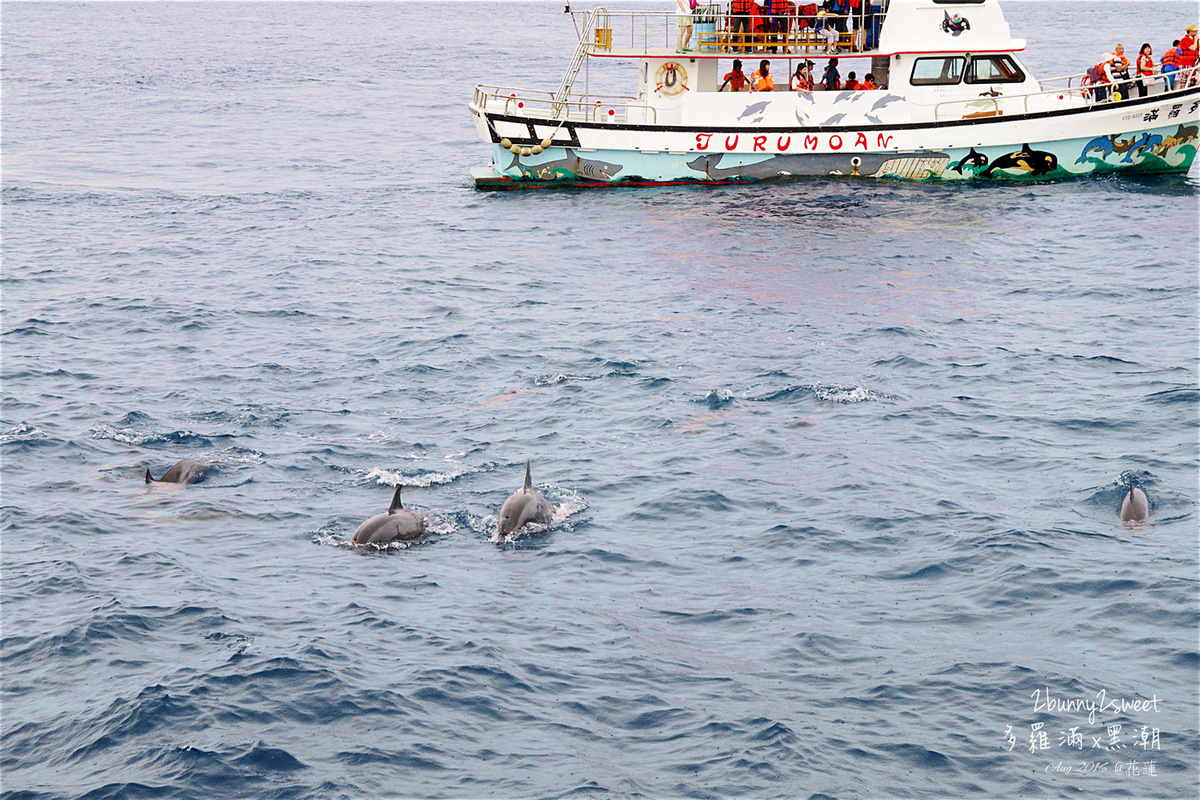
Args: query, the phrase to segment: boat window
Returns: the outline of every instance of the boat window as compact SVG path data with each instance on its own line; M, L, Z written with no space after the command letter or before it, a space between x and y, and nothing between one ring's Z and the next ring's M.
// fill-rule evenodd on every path
M962 77L965 58L959 56L952 57L920 58L915 60L910 82L913 86L930 85L951 85L958 84Z
M1005 55L989 56L973 57L966 78L966 83L992 83L1021 82L1025 81L1025 75L1010 56Z

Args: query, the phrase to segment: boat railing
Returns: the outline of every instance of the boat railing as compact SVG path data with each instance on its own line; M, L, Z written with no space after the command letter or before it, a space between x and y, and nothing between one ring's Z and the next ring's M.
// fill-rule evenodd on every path
M1038 81L1042 91L1016 95L982 96L975 98L938 102L934 108L935 120L1001 116L1006 113L1032 113L1049 110L1057 106L1086 104L1101 107L1113 102L1114 96L1110 90L1103 99L1094 90L1100 86L1107 90L1116 89L1125 85L1134 86L1142 81L1141 77L1119 78L1110 83L1088 84L1086 74L1064 76ZM1188 88L1196 83L1200 70L1199 66L1161 75L1146 76L1148 93L1165 96L1185 93ZM1150 84L1154 86L1154 91L1149 91ZM1052 84L1066 82L1058 86Z
M865 3L855 15L841 17L799 13L773 17L759 14L737 15L728 12L726 3L701 3L693 12L693 37L690 48L697 52L751 52L770 48L774 51L805 53L826 48L828 43L822 32L829 26L835 31L839 51L866 51L875 45L884 16L884 12L868 10ZM675 11L615 11L600 8L586 11L572 11L577 31L592 52L623 52L644 53L676 49L678 26Z
M1110 83L1106 81L1102 85L1107 86L1138 83L1144 80L1147 85L1157 82L1162 84L1168 91L1178 88L1183 88L1190 83L1195 83L1200 74L1200 65L1188 68L1183 68L1167 73L1158 72L1149 76L1132 75L1127 78L1116 78ZM1038 80L1042 89L1048 92L1079 88L1085 90L1096 85L1090 82L1087 72Z
M483 85L477 85L474 90L472 104L476 108L496 114L508 114L544 118L549 123L571 121L599 121L622 122L630 121L631 111L636 111L637 121L652 124L657 123L657 111L652 106L638 102L638 98L626 95L572 94L564 98L552 91Z

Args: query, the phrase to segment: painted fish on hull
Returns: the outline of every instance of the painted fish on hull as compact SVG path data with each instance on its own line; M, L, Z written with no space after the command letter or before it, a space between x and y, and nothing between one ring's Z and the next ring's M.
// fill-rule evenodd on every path
M1165 137L1159 147L1155 150L1155 154L1160 157L1164 156L1169 150L1182 144L1195 140L1200 132L1199 126L1185 126L1181 124L1177 128L1176 132Z

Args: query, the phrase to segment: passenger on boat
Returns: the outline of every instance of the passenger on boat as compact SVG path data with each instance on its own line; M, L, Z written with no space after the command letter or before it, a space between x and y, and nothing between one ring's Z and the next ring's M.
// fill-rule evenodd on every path
M1185 27L1185 34L1180 41L1180 50L1179 67L1182 71L1196 66L1198 61L1198 50L1197 27L1194 23ZM1188 85L1196 83L1198 79L1194 71L1188 81Z
M849 22L848 30L854 30L862 26L861 11L861 0L848 0L848 7L847 18Z
M781 38L781 34L785 35L788 27L787 19L788 5L787 0L764 0L764 10L766 14L766 29L769 34L771 43L770 52L777 52L777 45Z
M864 81L858 85L858 89L866 91L869 90L874 90L877 88L874 76L872 73L867 73L864 77Z
M773 79L770 75L769 64L769 60L761 60L759 69L752 74L751 78L753 91L760 92L773 91L774 85Z
M1125 55L1125 49L1123 44L1118 43L1114 49L1113 69L1112 70L1114 78L1125 81L1129 79L1129 69L1130 63L1128 59ZM1132 84L1128 82L1122 82L1117 86L1117 90L1120 94L1122 99L1127 99L1131 96Z
M734 59L732 70L725 75L721 86L718 91L726 91L726 86L730 92L737 92L748 91L748 81L743 72L742 60L738 59Z
M1107 53L1093 69L1093 82L1096 102L1102 102L1107 100L1114 81L1113 64L1116 57L1114 53Z
M843 90L850 91L858 90L862 87L857 80L855 71L849 71L845 82L843 86Z
M744 52L749 39L751 17L754 11L754 5L753 0L731 0L730 9L731 20L730 27L730 42L734 49L740 52Z
M677 6L677 15L676 19L678 31L677 46L676 53L680 54L691 51L690 44L693 28L692 10L694 6L691 0L676 0Z
M1152 46L1148 43L1144 43L1140 49L1136 61L1136 69L1139 79L1137 84L1140 98L1147 96L1148 88L1151 76L1155 74L1154 62L1152 56Z
M831 0L830 11L836 16L833 22L835 28L840 32L847 31L845 19L849 12L849 7L848 0Z
M815 15L815 21L813 27L818 29L823 28L827 20L834 15L832 10L833 0L825 0Z
M838 51L838 43L840 35L836 27L827 18L826 26L821 33L826 42L826 54L836 54Z
M791 80L791 91L810 92L813 90L813 81L811 73L811 68L814 64L810 61L803 61L798 66Z
M1180 48L1180 40L1174 40L1172 46L1166 50L1162 58L1160 71L1163 76L1165 89L1169 91L1175 88L1175 77L1172 73L1176 72L1179 68Z
M841 84L840 73L837 67L838 62L838 58L831 58L823 73L822 81L821 82L824 89L833 91L841 89Z

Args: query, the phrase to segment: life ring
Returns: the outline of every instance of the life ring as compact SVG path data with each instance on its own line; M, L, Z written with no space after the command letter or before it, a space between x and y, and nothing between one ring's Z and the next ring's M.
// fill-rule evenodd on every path
M687 85L688 77L685 68L677 62L666 62L659 67L656 73L656 84L655 91L660 92L666 96L673 96L689 89Z

